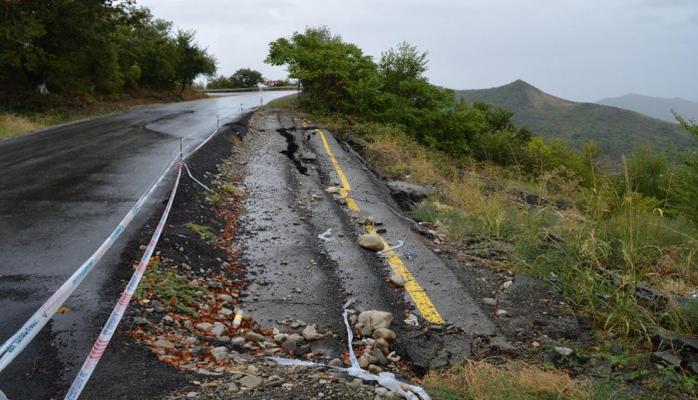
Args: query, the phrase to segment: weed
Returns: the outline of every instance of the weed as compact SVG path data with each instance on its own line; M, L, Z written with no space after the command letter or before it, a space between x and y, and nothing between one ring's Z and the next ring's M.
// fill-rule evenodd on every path
M187 228L196 234L203 240L210 241L212 242L217 240L218 238L214 230L210 227L196 224L191 222L184 225L187 227Z
M151 296L144 296L144 293L152 293L162 304L173 308L177 311L191 315L196 315L196 310L194 307L195 299L203 296L207 294L207 289L201 286L190 283L186 277L180 275L173 269L164 269L156 260L147 270L140 285L135 294L136 298L140 299Z
M435 399L510 400L522 400L547 399L551 400L576 399L591 399L598 398L591 384L587 382L574 380L564 371L516 362L509 363L505 365L496 365L483 361L468 361L464 364L452 367L446 371L438 372L433 371L428 373L424 380L424 384Z

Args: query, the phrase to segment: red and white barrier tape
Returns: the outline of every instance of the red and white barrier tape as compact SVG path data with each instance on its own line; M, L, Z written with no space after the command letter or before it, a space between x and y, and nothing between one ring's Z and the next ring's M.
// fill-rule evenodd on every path
M131 222L166 175L177 159L174 159L150 187L138 200L121 221L99 247L71 276L29 319L17 332L0 347L0 372L28 345L90 272Z
M182 164L178 162L177 169L177 176L167 204L158 224L146 249L126 288L120 297L104 327L68 391L65 398L67 400L76 400L84 388L105 351L130 302L139 284L150 261L153 253L163 230L171 209L176 194L182 171Z

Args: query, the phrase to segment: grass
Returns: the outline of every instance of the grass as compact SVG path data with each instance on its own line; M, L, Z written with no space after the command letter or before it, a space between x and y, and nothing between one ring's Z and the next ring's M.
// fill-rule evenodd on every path
M611 398L606 396L598 387L594 387L590 382L574 380L566 373L562 371L518 362L497 365L484 361L467 361L462 365L455 366L441 372L431 371L425 377L423 383L434 399L439 400L544 400L577 400Z
M207 289L201 286L192 283L184 276L177 274L175 269L164 268L156 261L147 269L142 281L137 290L135 296L138 300L147 297L152 298L156 298L166 307L170 307L179 312L191 315L196 315L197 311L194 307L195 300L207 294ZM144 296L144 293L150 293L154 296Z
M43 129L59 124L73 122L81 119L94 118L110 113L125 111L135 108L159 103L202 98L206 96L187 89L181 98L178 92L155 92L143 90L120 97L99 99L66 99L62 101L53 100L51 104L41 111L25 112L16 112L0 111L0 140Z
M618 176L599 173L584 180L563 167L544 170L535 177L519 173L517 169L453 158L419 144L403 132L400 127L374 123L362 124L336 117L311 116L314 120L346 139L350 138L361 146L364 156L388 179L398 179L431 186L438 193L419 205L412 215L417 220L430 223L446 233L450 241L466 243L473 239L489 249L496 249L498 256L494 259L488 255L480 259L495 269L508 269L540 278L558 287L576 309L590 320L599 340L622 340L630 344L633 352L647 355L653 350L649 339L656 331L690 336L698 333L698 302L688 295L698 286L698 232L695 225L680 218L667 217L658 202L635 193ZM483 364L469 364L461 369L430 376L432 388L442 399L461 398L486 399L571 398L556 385L569 382L553 372L537 369L494 367ZM640 374L649 364L651 372L641 383L654 391L666 391L668 397L693 387L692 380L678 372L657 372L645 356L645 365L635 365ZM541 395L535 387L526 387L527 374L544 374L554 385ZM646 287L660 294L660 299L647 300L638 295L638 290ZM588 398L598 398L599 393L585 392ZM509 386L520 388L513 392L508 391ZM575 390L583 386L570 386Z
M68 122L60 116L51 114L44 115L24 116L8 113L0 113L0 139L12 137L21 134L45 128L49 126L65 122Z
M198 235L201 239L212 242L217 241L218 237L214 230L207 226L196 224L191 222L184 225L194 233Z

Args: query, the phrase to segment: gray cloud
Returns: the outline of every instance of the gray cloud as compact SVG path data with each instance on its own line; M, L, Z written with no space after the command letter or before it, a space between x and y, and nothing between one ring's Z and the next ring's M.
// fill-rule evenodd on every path
M431 0L357 0L352 2L335 0L241 0L235 1L197 0L140 0L139 4L150 7L156 16L172 20L181 28L198 30L198 39L218 58L220 73L230 74L239 67L253 67L274 78L285 77L285 70L263 64L269 42L310 25L325 25L374 56L404 39L430 52L429 78L434 83L455 88L475 88L496 86L521 78L549 92L572 99L593 101L603 97L635 92L666 97L679 96L698 100L698 50L698 1L692 0Z

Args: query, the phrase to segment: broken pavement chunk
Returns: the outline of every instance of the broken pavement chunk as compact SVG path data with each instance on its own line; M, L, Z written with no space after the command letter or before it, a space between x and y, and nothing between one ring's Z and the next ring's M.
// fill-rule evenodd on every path
M359 236L357 240L357 244L363 248L374 251L382 251L385 247L383 240L379 236L375 234L369 233L371 234L363 234Z

